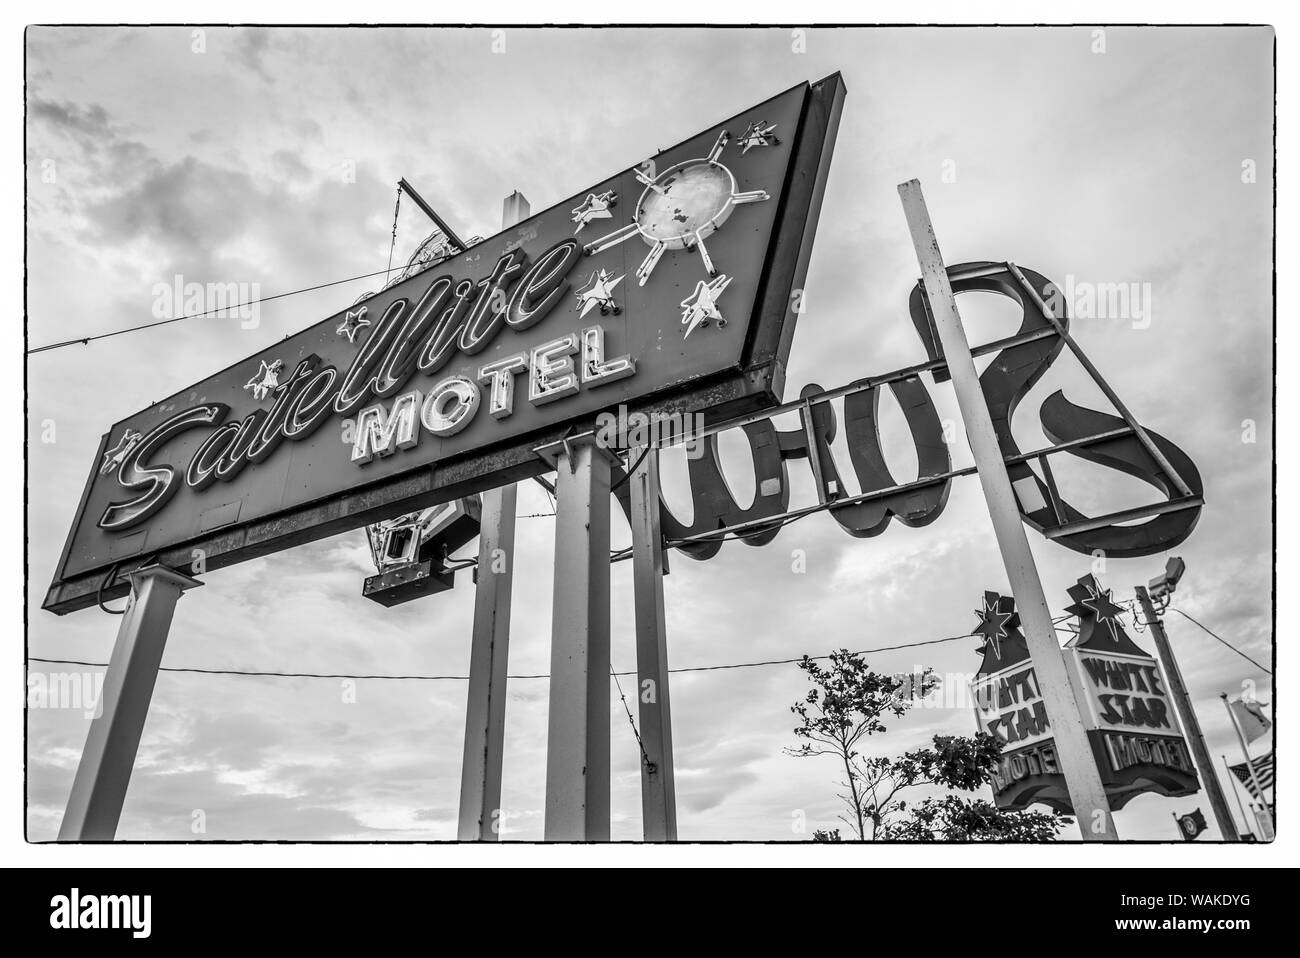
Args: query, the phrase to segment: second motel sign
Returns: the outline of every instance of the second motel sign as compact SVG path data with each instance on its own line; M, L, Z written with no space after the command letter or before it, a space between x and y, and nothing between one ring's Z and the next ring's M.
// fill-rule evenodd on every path
M1120 620L1122 609L1090 574L1068 590L1073 603L1066 610L1078 617L1079 633L1062 649L1080 714L1111 808L1118 810L1139 794L1150 792L1173 797L1193 794L1199 787L1194 763L1159 664L1132 641ZM1055 749L1055 743L1013 599L987 591L976 632L984 638L982 665L971 683L978 730L997 736L1004 746L999 768L991 780L997 805L1017 809L1040 802L1064 812L1073 811Z

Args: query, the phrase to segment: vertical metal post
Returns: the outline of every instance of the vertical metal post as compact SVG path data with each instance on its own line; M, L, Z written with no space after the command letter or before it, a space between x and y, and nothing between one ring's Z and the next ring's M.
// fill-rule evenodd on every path
M100 713L91 723L58 835L59 841L110 841L114 839L176 603L183 591L203 585L200 581L159 565L152 565L130 574L131 592L104 678Z
M1200 724L1161 620L1157 614L1146 588L1138 585L1134 590L1149 626L1174 704L1186 734L1201 780L1224 840L1235 843L1239 838L1231 812L1212 763Z
M461 841L495 841L505 825L500 807L516 517L517 486L512 484L485 492L482 497L481 526L468 690L465 738L462 766L458 836Z
M487 490L481 496L480 537L463 756L457 839L464 841L496 841L505 825L500 807L509 642L517 497L517 484ZM503 203L502 229L508 228L528 216L530 206L522 194L515 190Z
M645 755L641 767L643 834L645 841L676 841L677 835L665 614L663 587L664 566L663 541L660 527L658 449L647 445L643 456L634 450L628 454L640 460L629 479L636 632L636 652L640 730Z
M555 551L544 836L547 841L608 841L610 832L610 476L614 456L589 434L537 450L556 470Z
M1226 694L1221 693L1221 698L1227 710L1241 747L1247 770L1254 787L1254 793L1261 806L1263 820L1260 824L1265 833L1261 838L1268 840L1268 833L1275 830L1273 819L1268 807L1268 802L1258 778L1253 762L1250 755L1247 741Z
M1003 561L1018 609L1074 811L1084 840L1117 840L1117 834L1091 745L1080 720L1081 713L1062 658L1046 600L1005 465L919 182L913 179L898 187L929 303L952 381Z

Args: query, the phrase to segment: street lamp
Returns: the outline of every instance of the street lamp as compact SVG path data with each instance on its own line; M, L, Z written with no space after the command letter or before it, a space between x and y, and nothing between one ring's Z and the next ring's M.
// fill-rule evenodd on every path
M1165 573L1149 581L1147 592L1161 613L1167 608L1170 598L1174 591L1186 568L1184 561L1178 557L1172 557L1167 561Z

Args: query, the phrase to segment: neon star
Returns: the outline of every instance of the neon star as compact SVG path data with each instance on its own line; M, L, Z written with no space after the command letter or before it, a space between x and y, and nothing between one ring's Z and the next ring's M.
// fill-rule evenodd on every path
M717 307L717 301L730 283L732 278L722 274L708 283L698 281L694 292L687 299L682 301L680 305L683 310L682 322L687 328L684 334L684 340L698 327L707 326L709 321L713 319L719 327L726 326L726 321Z
M1120 623L1118 617L1125 610L1111 600L1112 590L1108 589L1103 590L1091 584L1089 590L1089 596L1080 600L1080 604L1092 611L1095 615L1097 624L1107 626L1113 641L1118 642Z
M142 438L142 434L127 428L116 444L104 453L104 460L99 470L99 475L107 475L115 471L128 454Z
M279 384L278 377L284 365L282 361L278 360L268 363L259 360L259 371L242 387L252 391L254 399L260 401L266 398Z
M995 658L1001 659L1001 640L1008 636L1007 624L1014 616L1015 612L1005 613L999 610L997 597L990 599L986 597L983 609L975 610L975 615L980 619L980 623L971 634L982 635L987 643L987 647L991 647Z
M572 221L578 224L575 234L581 231L592 220L613 217L609 209L617 203L617 193L611 190L598 194L589 194L580 206L572 210Z
M621 275L615 278L603 268L592 273L586 285L575 293L580 309L580 318L585 317L592 308L598 306L602 315L606 315L611 312L617 315L622 311L613 298L613 291L625 277Z
M363 326L368 326L372 323L365 317L369 308L364 306L357 310L349 310L346 314L344 320L336 330L336 335L343 335L347 337L350 343L354 343L357 334Z
M780 143L779 139L772 134L776 127L775 123L769 124L764 119L750 124L746 130L737 141L742 148L742 156L754 147L764 147Z

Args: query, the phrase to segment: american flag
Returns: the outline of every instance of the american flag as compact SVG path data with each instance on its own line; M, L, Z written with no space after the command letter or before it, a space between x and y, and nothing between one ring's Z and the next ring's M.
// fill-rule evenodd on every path
M1250 760L1261 789L1268 789L1273 787L1274 781L1274 757L1272 751L1268 754ZM1229 767L1232 772L1246 787L1255 798L1262 801L1264 797L1256 792L1254 780L1245 762Z

